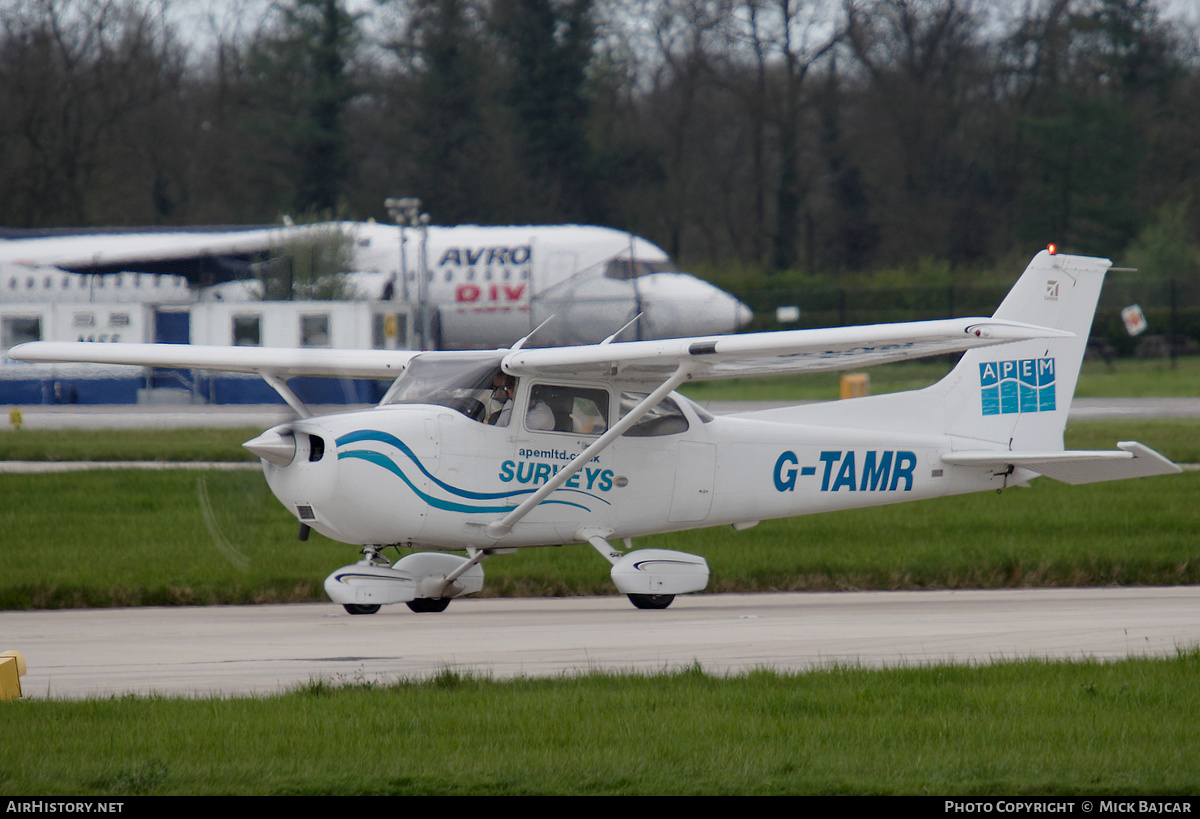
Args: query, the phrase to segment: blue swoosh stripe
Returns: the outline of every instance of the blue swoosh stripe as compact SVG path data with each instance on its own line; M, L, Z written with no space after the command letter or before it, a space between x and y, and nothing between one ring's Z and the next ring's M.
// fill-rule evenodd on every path
M368 450L357 450L339 453L338 458L356 458L376 464L401 478L415 494L430 506L448 511L471 513L509 512L513 508L509 506L473 506L435 498L421 491L403 471L389 458L381 453ZM545 500L543 504L558 504L572 506L590 512L589 508L572 502L560 500Z
M531 489L497 493L483 493L462 489L446 483L435 477L420 461L405 443L391 434L376 430L358 430L336 439L336 443L339 447L347 444L368 441L384 443L394 447L410 459L423 475L445 491L463 498L478 500L500 500L530 494L537 490ZM590 499L611 505L606 499L580 489L562 486L557 492L582 494Z

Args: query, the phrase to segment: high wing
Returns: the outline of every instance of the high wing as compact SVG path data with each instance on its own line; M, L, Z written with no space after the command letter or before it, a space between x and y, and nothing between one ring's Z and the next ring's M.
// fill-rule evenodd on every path
M286 379L298 376L314 376L360 378L395 378L417 352L385 350L351 350L174 344L72 342L29 342L12 348L8 353L9 358L40 363L65 363L78 362L145 366L178 369L198 369L250 373L267 373Z
M361 378L396 378L416 352L383 350L350 350L170 344L72 342L31 342L11 348L7 355L13 359L44 363L67 363L78 362L145 366L178 369L200 369L258 374L302 417L311 417L312 413L286 383L288 379L298 376L315 376Z
M504 358L503 369L515 375L535 375L663 383L683 365L690 371L690 381L846 369L1029 339L1071 337L1071 332L987 317L946 320L636 342L619 342L577 347L514 349ZM286 379L298 376L394 378L415 355L454 357L454 351L434 354L408 351L246 347L167 344L68 342L30 342L10 349L10 358L34 362L81 362L271 374Z
M517 349L504 358L504 370L518 376L551 376L662 383L684 365L689 371L688 380L706 380L839 370L935 355L960 352L973 348L1032 339L1073 337L1071 332L1003 319L975 317L969 318L759 333L754 334L602 344L568 348Z
M504 359L502 367L511 374L587 378L604 381L614 379L651 384L659 398L686 381L844 369L1031 339L1072 337L1069 332L1003 319L973 318L892 324L622 343L605 343L583 347L524 349L519 342ZM32 342L11 348L9 358L34 362L81 362L257 373L302 417L311 417L311 411L287 385L287 380L297 376L395 378L415 355L453 358L456 352L420 353L410 351L348 350L124 343L58 342ZM627 427L655 405L645 401L625 418ZM598 441L603 449L615 437L618 424ZM564 482L575 469L563 470Z

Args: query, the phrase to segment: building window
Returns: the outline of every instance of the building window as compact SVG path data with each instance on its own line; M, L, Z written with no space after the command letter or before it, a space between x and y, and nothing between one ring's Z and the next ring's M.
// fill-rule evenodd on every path
M301 347L330 347L329 318L328 313L301 315Z
M373 317L373 345L375 349L403 349L406 343L407 335L407 315L398 313L376 313Z
M5 316L0 321L0 347L6 350L18 344L42 340L41 321L41 316Z
M261 346L261 321L258 315L233 316L233 345L238 346Z

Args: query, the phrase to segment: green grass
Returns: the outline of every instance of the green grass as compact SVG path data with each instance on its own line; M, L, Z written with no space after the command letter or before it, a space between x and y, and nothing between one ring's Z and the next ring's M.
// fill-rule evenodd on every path
M839 666L796 675L762 671L735 678L715 678L698 669L654 676L587 676L502 682L444 672L427 683L349 684L317 679L289 694L266 698L214 699L112 698L77 702L20 700L0 707L0 790L8 795L271 794L616 794L975 794L1195 795L1199 790L1200 653L1191 649L1169 659L1074 663L1029 661L983 667L934 666L875 671Z
M1200 503L1200 471L1186 474L1071 488L1042 478L1029 488L770 521L742 533L720 527L636 539L636 547L678 549L706 556L713 571L709 591L868 588L872 589L1200 583ZM357 549L313 535L307 543L296 542L297 522L272 497L260 475L252 472L187 472L171 470L0 476L0 526L6 534L0 550L0 609L127 605L238 603L325 599L320 583L331 570L359 558ZM574 546L527 550L486 560L486 596L614 594L606 563L587 546Z
M205 472L129 470L39 475L1 474L0 531L6 532L0 550L0 608L23 608L271 602L321 598L321 581L333 568L357 559L357 550L315 536L307 545L296 542L297 523L273 496L258 472Z
M1191 418L1167 419L1130 419L1071 421L1065 433L1065 444L1068 449L1113 449L1118 441L1138 441L1164 454L1176 463L1187 464L1200 463L1200 419Z
M1168 361L1160 359L1144 360L1119 359L1110 367L1099 361L1084 362L1076 392L1077 397L1200 397L1200 357L1186 357L1178 359L1175 367Z
M41 430L2 428L0 432L0 461L122 461L137 460L187 462L210 461L257 461L256 457L242 447L242 443L259 435L263 430L256 428L231 429L137 430L89 430L85 429Z

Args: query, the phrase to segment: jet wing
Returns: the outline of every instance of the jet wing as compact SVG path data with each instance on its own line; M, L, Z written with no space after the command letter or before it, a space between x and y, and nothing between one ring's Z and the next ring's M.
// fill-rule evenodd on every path
M91 233L68 236L58 236L12 239L0 242L0 261L39 266L54 266L66 269L116 266L151 261L171 261L196 257L231 255L260 252L279 246L296 228L279 227L241 230Z
M169 344L73 342L30 342L10 348L7 357L32 362L57 363L79 362L134 365L180 369L201 369L274 375L285 380L297 376L316 376L362 378L395 378L417 351L357 350Z
M583 347L516 349L504 358L504 370L518 376L587 377L605 381L617 377L634 382L661 383L682 365L691 370L690 380L709 380L847 369L934 355L960 352L972 348L1029 339L1071 337L1073 333L1009 320L979 317L958 319L773 332L753 334L601 344Z
M1130 478L1179 473L1181 468L1157 452L1137 442L1118 442L1118 450L1035 452L987 451L965 451L946 453L940 458L943 462L954 465L976 466L1006 469L1010 466L1024 468L1071 485L1077 485Z

